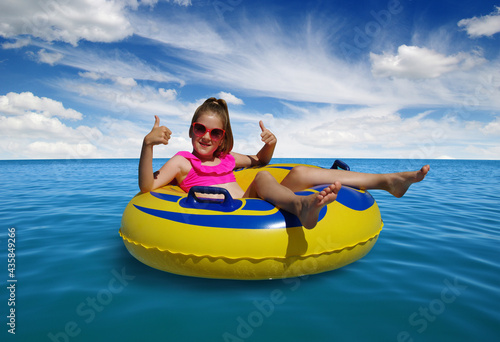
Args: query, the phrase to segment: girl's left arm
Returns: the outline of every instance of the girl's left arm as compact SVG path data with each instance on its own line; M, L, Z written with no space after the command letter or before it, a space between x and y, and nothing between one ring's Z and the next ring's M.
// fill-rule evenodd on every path
M236 166L237 168L241 167L262 166L268 164L272 158L275 148L277 141L277 139L273 133L265 127L263 121L260 121L259 124L262 131L261 136L264 145L259 152L255 155L243 155L238 153L232 152L231 153L235 158Z

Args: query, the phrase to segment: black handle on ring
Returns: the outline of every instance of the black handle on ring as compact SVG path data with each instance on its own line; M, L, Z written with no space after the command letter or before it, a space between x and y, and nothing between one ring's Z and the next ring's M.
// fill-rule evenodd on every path
M341 160L335 160L335 161L330 169L340 169L338 168L348 171L350 171L350 167L344 162Z
M198 204L203 203L216 203L222 205L220 206L231 208L233 205L233 199L228 190L223 188L206 186L195 186L190 189L186 200L186 204L193 208L197 206ZM211 199L205 199L197 197L195 193L213 194L218 195L223 195L224 197L223 201L221 202L217 200Z

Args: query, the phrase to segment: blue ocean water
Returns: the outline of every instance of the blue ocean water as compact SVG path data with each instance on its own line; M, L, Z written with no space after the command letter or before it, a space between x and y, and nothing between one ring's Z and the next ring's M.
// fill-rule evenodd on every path
M122 213L127 203L137 191L137 160L76 160L0 161L1 198L0 215L1 341L277 341L499 341L500 334L500 161L408 160L346 159L352 170L375 173L416 169L428 162L432 169L424 182L414 185L403 198L397 199L382 191L371 191L380 208L385 225L377 243L370 253L362 259L341 269L321 274L285 280L261 281L208 280L173 275L144 266L128 253L118 233ZM9 227L11 235L15 234L15 278L9 278L8 255ZM276 159L272 162L297 162L329 167L333 159ZM15 323L15 335L9 332L12 328L12 319ZM156 160L156 169L165 161Z

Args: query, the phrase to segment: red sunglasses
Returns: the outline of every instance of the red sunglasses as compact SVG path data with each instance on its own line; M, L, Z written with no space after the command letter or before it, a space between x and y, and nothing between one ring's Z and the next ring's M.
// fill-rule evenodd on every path
M196 122L192 125L193 129L193 133L198 137L201 137L205 135L208 130L210 136L212 140L216 141L220 140L224 137L225 131L225 130L219 128L207 129L205 125L204 125L200 123Z

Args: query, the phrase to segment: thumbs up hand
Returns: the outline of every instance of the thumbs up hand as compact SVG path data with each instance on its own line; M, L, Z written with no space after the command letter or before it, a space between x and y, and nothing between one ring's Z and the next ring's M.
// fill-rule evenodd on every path
M270 130L265 127L263 122L262 120L258 122L262 131L261 136L263 142L267 145L273 146L276 145L277 141L276 137L275 136Z
M160 126L160 121L159 117L155 115L155 122L153 127L151 131L144 139L144 141L146 145L157 145L162 144L167 145L169 140L172 133L166 126Z

